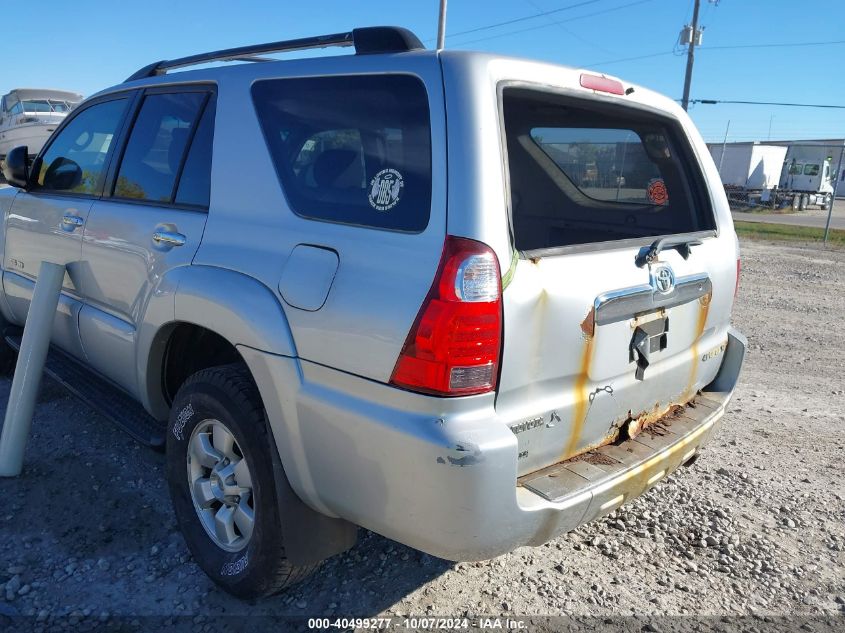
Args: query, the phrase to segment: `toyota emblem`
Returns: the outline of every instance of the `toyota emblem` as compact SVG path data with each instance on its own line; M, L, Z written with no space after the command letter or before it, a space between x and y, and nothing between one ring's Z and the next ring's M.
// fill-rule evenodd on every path
M652 282L656 291L662 294L669 294L674 290L675 282L674 274L671 268L665 265L660 265L653 271Z

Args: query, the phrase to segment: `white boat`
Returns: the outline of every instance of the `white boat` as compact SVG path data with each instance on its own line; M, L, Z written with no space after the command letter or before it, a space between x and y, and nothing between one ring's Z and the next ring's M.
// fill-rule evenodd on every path
M65 117L84 98L79 94L65 91L45 89L14 89L0 99L0 158L4 157L11 149L25 144L31 156L37 155L48 138Z

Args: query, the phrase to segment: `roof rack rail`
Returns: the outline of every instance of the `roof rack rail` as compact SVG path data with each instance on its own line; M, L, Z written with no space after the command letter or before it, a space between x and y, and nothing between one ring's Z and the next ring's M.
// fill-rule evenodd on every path
M127 78L125 82L166 74L168 70L217 61L272 61L258 56L262 54L331 47L332 46L343 47L354 46L357 54L386 53L404 52L426 48L414 33L402 27L379 26L371 27L357 28L347 32L239 47L204 53L171 60L162 60L145 66Z

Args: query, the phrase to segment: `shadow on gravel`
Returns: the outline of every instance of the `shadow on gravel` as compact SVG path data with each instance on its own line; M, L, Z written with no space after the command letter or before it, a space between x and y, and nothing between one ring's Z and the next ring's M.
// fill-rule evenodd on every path
M284 616L303 617L332 614L347 617L375 616L450 569L453 565L360 529L358 544L351 550L324 563L312 577L277 596L250 604L233 598L216 587L193 562L175 523L164 475L164 456L137 443L66 393L60 386L45 378L37 406L22 475L16 479L0 479L0 585L0 603L6 616L48 610L51 617L66 617L73 612L108 613L110 617L208 617L217 615ZM10 381L0 379L0 407L5 411ZM26 594L1 595L9 582L14 588L28 586Z

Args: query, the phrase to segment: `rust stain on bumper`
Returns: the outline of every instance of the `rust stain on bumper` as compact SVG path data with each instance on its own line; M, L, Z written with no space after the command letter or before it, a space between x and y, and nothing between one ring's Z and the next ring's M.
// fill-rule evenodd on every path
M671 402L667 406L657 402L652 409L635 414L629 411L626 417L615 420L611 425L608 434L599 441L584 447L576 453L575 446L583 428L583 419L577 436L573 433L570 437L570 444L567 448L568 452L563 453L560 462L573 461L585 461L589 463L598 465L606 463L606 456L595 452L599 448L613 444L620 445L626 441L634 439L642 433L646 433L652 437L665 435L665 425L682 416L687 407L695 408L695 403L694 399Z
M629 425L634 422L638 423L639 428L636 434L645 433L653 437L663 436L667 432L666 427L683 415L687 407L696 408L695 402L691 400L683 404L671 404L667 407L660 407L659 402L652 411L646 412L635 418L629 417L627 421ZM622 432L611 433L602 443L591 447L586 451L562 461L569 462L583 461L597 465L608 465L616 462L596 449L612 444L623 446L625 442L634 438L623 424Z

